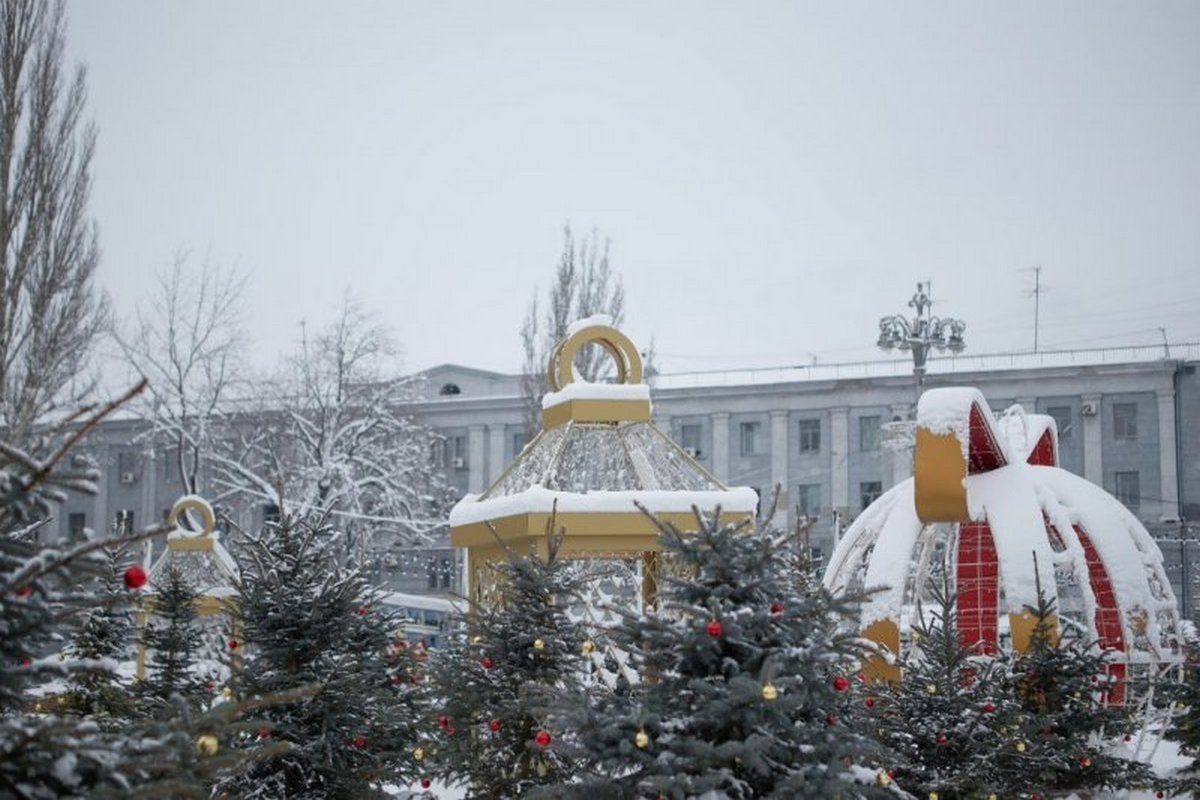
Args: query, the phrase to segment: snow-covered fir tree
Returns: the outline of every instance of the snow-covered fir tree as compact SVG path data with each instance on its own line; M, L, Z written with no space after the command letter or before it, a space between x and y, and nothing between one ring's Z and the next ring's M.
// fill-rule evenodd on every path
M276 758L259 759L241 774L221 784L220 791L229 798L382 798L384 784L411 782L420 776L425 753L416 734L427 714L423 700L422 660L404 640L399 623L385 615L359 572L341 566L331 549L327 517L297 518L284 514L279 524L268 525L259 538L248 543L242 574L242 632L245 654L235 690L246 698L277 698L259 711L262 722L245 746L268 740L287 744L288 752Z
M833 598L818 585L793 535L745 520L728 524L697 510L695 532L657 520L663 557L656 604L642 615L625 612L623 622L610 634L643 679L626 694L595 688L591 702L577 712L562 704L560 725L569 728L588 769L577 779L556 788L564 797L599 797L848 798L892 793L876 743L843 723L850 681L861 653L845 625L852 602Z
M197 622L196 593L178 569L170 566L164 573L165 579L156 587L152 600L152 613L143 630L142 644L146 652L146 673L138 685L139 694L153 704L167 701L176 695L198 708L205 693L203 681L195 672L196 651L200 640L200 628ZM155 713L152 707L148 712Z
M1020 736L1026 748L1019 754L1008 753L996 762L1004 786L1014 792L1040 793L1102 788L1117 789L1144 787L1151 783L1153 777L1146 766L1113 754L1109 743L1133 732L1134 720L1113 693L1117 678L1108 670L1109 658L1094 642L1081 639L1068 625L1060 639L1056 603L1047 597L1038 582L1036 606L1027 606L1035 621L1028 648L1014 657L1012 682L1022 711Z
M560 739L572 735L549 721L545 702L550 695L583 701L581 678L585 667L585 655L596 647L586 628L572 619L567 609L577 602L585 573L558 556L564 533L553 530L553 517L546 528L545 557L537 553L509 553L509 560L493 565L496 590L491 603L472 606L466 633L438 658L433 672L435 695L443 700L431 740L437 742L439 774L448 782L462 784L471 798L518 798L573 776L577 763L563 754Z
M1180 680L1171 684L1167 700L1175 709L1164 737L1178 743L1181 754L1192 759L1191 764L1179 772L1173 784L1174 791L1195 797L1200 796L1200 720L1200 642L1192 641L1188 646Z
M102 550L104 565L94 586L97 606L86 610L67 650L67 656L83 660L111 659L117 662L131 658L135 642L132 614L129 604L129 590L124 584L124 572L133 565L128 546L119 536L123 531L113 530L115 535ZM129 682L114 670L105 669L74 674L69 678L69 688L62 698L64 710L93 719L103 727L116 729L136 713Z
M967 647L959 639L955 597L945 579L941 586L931 585L934 608L919 607L900 681L895 684L881 683L868 686L859 716L867 730L875 730L880 742L897 756L889 771L902 788L920 798L936 796L942 800L1009 795L1001 790L1004 782L997 773L996 758L1011 752L1019 756L1024 749L1020 726L1020 710L1009 685L1007 658L993 648Z

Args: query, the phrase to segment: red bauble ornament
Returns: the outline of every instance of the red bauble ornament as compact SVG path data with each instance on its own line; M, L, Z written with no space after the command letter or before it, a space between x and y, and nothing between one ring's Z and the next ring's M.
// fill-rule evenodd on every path
M1155 796L1157 798L1160 800L1165 796L1163 791L1159 790L1160 791L1156 791Z
M544 748L550 744L551 740L551 735L545 730L539 730L535 737L535 741L537 745Z
M706 631L710 637L718 637L722 635L723 631L723 627L719 620L713 619L707 624Z
M230 650L236 650L239 645L238 641L236 639L230 638L227 643Z
M1084 755L1079 757L1078 762L1082 767L1087 767L1091 765L1092 761L1089 756Z
M126 569L123 576L123 580L126 587L130 589L138 589L144 586L147 581L147 576L145 570L139 565L132 565Z
M212 681L207 681L205 684L205 688L209 691L213 691L215 688L215 683Z
M352 742L355 748L361 748L366 745L367 741L366 737L362 735L354 736Z
M455 733L455 729L452 725L448 725L445 730L447 736L451 736Z
M262 739L269 738L271 734L271 730L268 726L263 726L258 728L257 733L257 738Z
M360 616L365 616L367 613L367 606L359 606L356 613Z
M438 719L438 724L442 729L446 728L449 724L449 719L446 715L441 715Z
M986 713L994 713L995 707L993 703L989 701L983 705L983 711Z
M864 701L864 705L868 708L873 708L876 702L875 698L868 696Z
M33 660L29 657L22 657L19 661L20 666L25 667L31 666Z
M501 727L501 722L497 719L492 719L488 724L489 729L494 732L498 732Z
M423 778L420 780L420 784L423 789L428 789L431 784L431 780L428 778Z
M778 615L782 614L784 609L783 604L778 602L773 602L770 607L770 613L773 615Z
M32 591L32 587L28 586L23 586L16 590L16 595L21 598L28 597Z
M1125 742L1127 742L1131 741L1132 737L1129 733L1123 736Z
M400 676L396 674L391 674L388 678L389 683L392 685L398 685L400 682Z
M941 745L947 743L947 736L943 733L939 733L936 739L937 744Z
M825 720L826 724L830 726L836 724L837 720L837 716L831 712L827 714Z
M832 684L834 689L839 692L843 692L847 690L850 684L848 679L843 676L838 676L833 679Z
M887 774L889 778L894 779L896 775L897 774L895 769L890 769L885 773Z
M485 669L491 669L494 665L493 661L489 656L485 656L480 660L481 666Z

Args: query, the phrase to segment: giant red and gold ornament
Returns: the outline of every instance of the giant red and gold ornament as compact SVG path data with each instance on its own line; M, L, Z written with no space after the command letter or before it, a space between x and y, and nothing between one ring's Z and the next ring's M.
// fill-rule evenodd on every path
M869 506L851 525L832 555L824 577L825 586L835 592L875 589L861 609L860 625L865 635L898 657L912 638L917 605L930 606L944 566L954 584L959 642L982 652L1001 649L1025 650L1036 622L1026 607L1036 605L1038 585L1056 605L1057 613L1113 654L1106 699L1117 704L1125 700L1126 671L1132 665L1153 671L1179 662L1180 625L1176 602L1157 545L1134 515L1099 486L1058 467L1058 439L1054 419L1013 406L997 419L978 389L940 388L924 392L918 404L912 479L901 482ZM899 678L898 658L874 658L864 670L868 678Z

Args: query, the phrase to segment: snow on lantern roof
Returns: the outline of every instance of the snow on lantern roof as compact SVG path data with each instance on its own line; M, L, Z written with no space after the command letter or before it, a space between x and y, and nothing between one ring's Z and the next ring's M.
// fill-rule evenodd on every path
M655 529L638 511L636 503L655 513L691 514L693 507L743 515L757 510L758 494L749 488L728 489L650 422L650 389L643 383L640 357L632 342L602 319L593 317L573 325L568 336L554 348L548 371L549 393L543 401L543 429L484 493L463 498L450 513L451 541L456 547L488 543L492 535L479 527L500 519L525 518L521 530L538 528L544 516L556 511L561 522L576 514L577 529L601 532L602 522L581 519L578 515L607 515L606 529L614 535L654 535ZM617 384L594 384L575 380L572 362L580 347L589 342L602 346L617 363Z
M166 523L174 528L166 537L167 548L151 567L148 574L148 582L152 590L162 583L166 571L170 568L178 569L195 592L202 597L221 598L236 596L239 573L235 562L219 540L219 532L214 530L215 517L211 506L202 498L196 495L186 495L175 502ZM184 527L190 512L200 517L197 530Z
M957 592L959 635L965 646L1000 646L1003 633L1019 649L1019 636L1028 636L1027 606L1035 604L1038 582L1049 597L1058 601L1059 616L1107 649L1123 653L1121 662L1169 662L1178 658L1179 617L1157 545L1134 515L1100 487L1057 467L1057 432L1053 419L1012 407L996 421L979 391L965 387L927 390L918 403L914 476L883 495L857 518L833 552L823 580L834 591L882 588L865 601L861 614L862 629L895 652L917 604L928 600L927 584L942 571L942 558Z

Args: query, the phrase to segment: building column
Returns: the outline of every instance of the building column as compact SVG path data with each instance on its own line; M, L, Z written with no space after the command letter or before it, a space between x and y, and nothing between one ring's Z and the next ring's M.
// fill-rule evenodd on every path
M500 424L488 425L489 440L488 445L488 472L487 482L489 486L498 479L505 466L506 425Z
M1084 405L1092 404L1096 410L1095 414L1081 416L1083 430L1084 460L1084 478L1096 485L1103 487L1102 444L1102 410L1101 395L1097 394L1082 395L1081 400Z
M724 413L712 414L712 474L722 481L729 481L729 415Z
M1160 513L1160 521L1173 521L1179 519L1177 488L1178 469L1175 431L1176 427L1175 412L1175 388L1157 390L1158 428L1161 486L1159 495L1162 499Z
M468 491L477 495L485 489L485 441L484 437L485 425L469 425L468 434Z
M775 519L776 524L785 530L790 530L790 493L788 489L788 412L784 410L772 410L769 412L771 437L771 486L767 493L773 492L778 485L780 491ZM769 502L769 498L764 498L764 502Z
M848 407L839 407L830 410L830 446L831 462L830 469L831 491L831 506L844 516L850 512L849 461L850 444L849 437Z
M914 448L910 446L893 450L891 459L885 459L884 467L886 471L890 461L891 474L887 486L891 487L911 477L913 473L913 466ZM915 421L908 419L913 412L912 403L894 403L889 406L889 411L892 420L897 420L911 422L914 428L908 432L915 436Z

